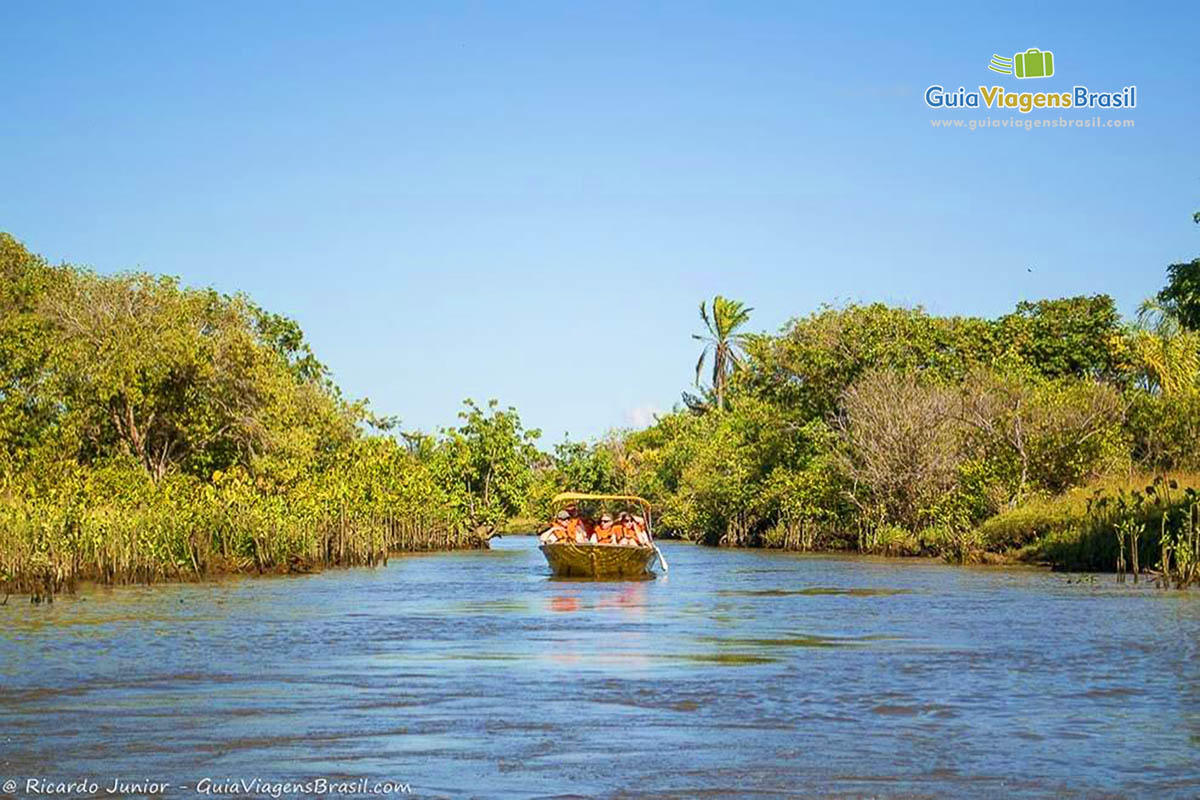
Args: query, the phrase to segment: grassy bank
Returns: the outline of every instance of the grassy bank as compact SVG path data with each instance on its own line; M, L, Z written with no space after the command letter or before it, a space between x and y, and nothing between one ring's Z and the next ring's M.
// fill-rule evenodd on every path
M1022 561L1044 564L1062 570L1115 572L1132 575L1148 573L1175 586L1197 581L1200 545L1200 476L1183 473L1159 477L1139 476L1105 479L1051 498L1039 498L987 520L976 532L981 550L1009 555Z
M0 594L29 594L34 601L52 598L57 592L72 591L79 582L138 583L194 579L228 573L304 573L328 567L385 564L391 552L477 548L488 546L486 536L464 528L446 514L418 513L384 505L325 502L295 502L293 497L249 497L211 491L177 494L163 491L151 498L118 498L96 503L17 500L11 497L0 502Z
M531 516L516 516L498 525L495 532L500 535L536 535L547 528L548 524L545 520Z
M1200 474L1179 472L1161 476L1138 474L1105 477L1057 495L1038 494L974 527L929 526L915 530L861 518L855 523L792 521L781 522L748 545L803 552L845 552L896 557L934 557L957 563L1034 564L1058 570L1116 573L1124 579L1137 580L1142 575L1175 587L1200 582Z

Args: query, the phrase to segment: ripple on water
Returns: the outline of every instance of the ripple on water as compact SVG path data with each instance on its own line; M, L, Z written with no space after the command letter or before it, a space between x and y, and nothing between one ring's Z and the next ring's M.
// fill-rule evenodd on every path
M793 647L801 648L808 647L816 648L861 647L877 641L899 641L902 637L882 635L842 636L832 636L812 634L792 634L787 636L773 637L742 637L702 636L696 637L697 641L732 647L786 648Z
M716 593L722 596L739 597L779 597L802 596L845 596L860 597L891 596L912 593L910 589L878 588L813 587L798 589L780 589L776 588L755 590L720 590Z
M809 559L663 543L672 573L639 584L551 580L533 538L498 541L496 551L395 558L386 569L333 571L303 578L96 592L39 609L9 607L0 612L0 774L134 775L151 763L179 781L214 772L228 778L291 778L342 773L411 780L415 797L464 797L1023 797L1198 797L1195 765L1200 757L1200 593L1155 593L1102 578L1082 590L1046 573L841 558Z

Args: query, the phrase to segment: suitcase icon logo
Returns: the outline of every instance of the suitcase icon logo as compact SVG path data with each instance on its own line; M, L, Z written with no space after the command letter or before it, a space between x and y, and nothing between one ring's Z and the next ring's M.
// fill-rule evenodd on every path
M1002 74L1014 75L1019 79L1051 77L1054 73L1054 60L1052 51L1043 51L1036 48L1030 48L1022 53L1017 53L1011 58L1001 56L994 54L988 66L989 70Z

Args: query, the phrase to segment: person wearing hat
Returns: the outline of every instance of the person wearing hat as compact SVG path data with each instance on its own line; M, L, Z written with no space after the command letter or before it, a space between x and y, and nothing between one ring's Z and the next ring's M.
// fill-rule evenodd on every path
M569 519L568 528L568 539L577 543L587 543L592 540L593 523L585 517L580 516L577 505L572 502L565 509Z
M540 541L544 544L548 544L570 540L569 524L571 520L568 511L564 510L557 513L550 528L541 534Z

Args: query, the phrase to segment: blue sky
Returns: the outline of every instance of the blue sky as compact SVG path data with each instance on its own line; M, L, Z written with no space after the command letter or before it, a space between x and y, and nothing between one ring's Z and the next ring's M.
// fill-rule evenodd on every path
M553 440L590 437L670 407L692 380L699 301L720 292L754 306L753 329L772 330L825 302L870 301L924 305L934 312L997 315L1021 299L1106 292L1127 312L1162 285L1165 265L1198 255L1200 230L1189 218L1200 207L1198 7L1193 3L1097 4L886 5L773 3L5 3L0 6L2 98L0 225L43 255L108 271L137 268L177 275L190 284L245 291L264 306L297 318L343 388L415 428L451 425L462 398L498 398ZM1120 130L935 130L921 95L932 83L1037 91L1138 86L1138 109L1103 116L1135 119L1136 128ZM985 69L991 54L1010 55L1030 46L1054 51L1057 76L1039 82L1002 78ZM1016 113L983 111L956 116L1009 118Z

